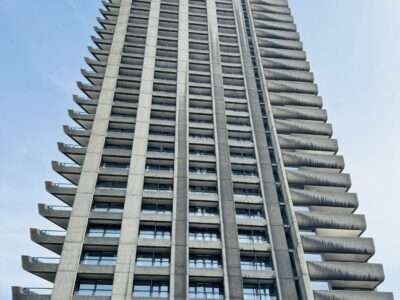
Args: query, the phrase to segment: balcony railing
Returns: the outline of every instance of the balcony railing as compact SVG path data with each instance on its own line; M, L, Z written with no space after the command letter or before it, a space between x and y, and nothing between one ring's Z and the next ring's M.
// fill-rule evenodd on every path
M76 185L71 183L52 183L53 186L63 188L67 188L76 187Z
M27 287L22 289L22 293L25 295L51 295L52 293L52 288L45 288L31 287Z
M66 231L58 230L40 230L40 233L43 234L53 236L64 236L66 235Z
M72 209L72 207L64 205L52 205L48 206L49 209L65 211L71 211Z
M36 263L53 264L58 264L60 262L60 258L52 257L32 257L32 261Z

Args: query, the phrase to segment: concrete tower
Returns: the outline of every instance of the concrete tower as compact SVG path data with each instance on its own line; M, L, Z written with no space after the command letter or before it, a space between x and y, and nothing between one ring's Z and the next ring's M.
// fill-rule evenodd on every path
M32 240L53 252L56 258L50 259L23 256L23 268L55 284L51 290L13 287L13 300L121 300L142 299L321 300L392 300L392 294L375 291L384 278L382 265L367 262L375 252L372 239L361 236L366 228L365 216L355 213L358 203L356 194L348 192L351 184L349 175L343 173L344 163L329 123L286 0L105 0L90 52L94 57L85 59L91 71L81 71L88 83L78 83L84 95L73 98L81 110L68 112L79 127L64 126L65 133L74 141L73 145L60 143L59 148L73 163L53 162L53 169L67 180L68 184L46 183L47 191L66 204L62 208L39 204L39 214L61 227L61 232L31 229Z

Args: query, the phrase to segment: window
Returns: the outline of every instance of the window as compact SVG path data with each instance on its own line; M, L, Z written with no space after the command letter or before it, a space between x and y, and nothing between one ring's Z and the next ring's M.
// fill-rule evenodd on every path
M173 171L173 165L159 164L151 163L147 163L146 166L146 171Z
M239 218L261 219L265 219L264 218L263 210L260 208L254 208L248 207L244 208L240 207L241 208L236 208L236 216Z
M149 280L136 280L134 283L133 292L133 296L135 297L152 298L168 298L168 297L169 291L168 293L169 286L168 288L169 283L167 281Z
M190 192L205 193L216 193L216 191L217 191L215 186L206 186L190 185Z
M189 236L191 240L210 241L215 241L219 240L219 234L217 229L209 228L190 228Z
M78 280L77 286L75 290L75 294L81 296L111 296L112 294L112 282L107 280Z
M82 255L81 262L82 264L97 265L101 265L106 266L115 265L116 259L116 253L114 252L103 252L85 251Z
M222 265L220 256L219 255L205 254L191 254L190 257L190 267L193 268L218 268Z
M189 291L189 298L192 299L223 299L223 290L220 283L215 283L195 282L191 282L190 284Z
M260 194L259 190L258 189L244 188L234 188L234 194L245 196L259 196Z
M267 271L272 270L270 258L266 256L257 255L255 252L253 255L243 255L242 254L240 263L242 271L243 270L248 270Z
M120 235L120 227L116 225L90 225L88 229L87 236L92 237L119 237Z
M165 240L169 240L170 238L170 228L166 226L160 225L144 225L140 226L139 234L139 238L142 239L150 239Z
M95 202L93 206L93 210L97 212L110 212L119 213L123 212L123 203L105 202Z
M238 232L239 242L246 243L263 243L267 242L267 238L266 233L264 230L249 230L239 229Z
M126 189L127 185L127 182L119 181L105 181L99 180L96 185L96 188L111 188L122 189Z
M218 216L218 209L217 207L199 206L190 206L190 215L197 216Z
M165 192L171 192L172 190L172 184L161 184L155 183L145 183L144 186L144 190L150 191Z
M243 291L244 300L275 300L277 299L275 291L274 291L270 285L263 283L258 283L254 284L244 284Z
M143 253L138 253L136 259L136 266L143 267L168 267L170 263L170 260L169 253L151 252L141 252Z
M142 207L142 211L143 213L154 214L171 214L172 208L170 204L160 203L156 203L158 202L154 203L143 203Z

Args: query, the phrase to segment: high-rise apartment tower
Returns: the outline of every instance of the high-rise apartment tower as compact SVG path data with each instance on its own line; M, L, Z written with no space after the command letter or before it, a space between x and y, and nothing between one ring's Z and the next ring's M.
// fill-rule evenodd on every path
M13 300L78 300L183 299L376 300L392 300L392 294L375 290L384 278L382 265L367 262L374 253L373 240L362 236L366 226L364 216L356 213L358 202L356 194L348 192L351 184L349 175L343 173L344 163L329 123L286 0L106 0L90 51L93 57L85 59L91 70L81 71L88 83L78 83L84 95L73 97L82 111L68 111L78 127L64 126L65 133L74 141L73 145L60 143L59 148L73 163L53 162L53 169L67 180L68 184L46 183L47 191L65 203L65 208L39 204L39 214L61 227L62 232L31 229L32 240L53 252L57 258L48 259L23 256L23 268L55 284L51 290L13 287Z

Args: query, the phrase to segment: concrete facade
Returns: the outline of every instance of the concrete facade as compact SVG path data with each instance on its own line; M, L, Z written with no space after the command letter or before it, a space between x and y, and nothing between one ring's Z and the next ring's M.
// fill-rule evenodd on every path
M23 269L55 284L50 290L13 287L13 299L49 300L208 299L326 300L393 299L392 293L379 292L375 289L384 279L383 266L368 262L375 250L372 238L361 237L366 227L365 216L355 213L358 206L357 195L349 192L351 185L350 175L343 173L345 159L337 154L338 148L308 62L286 0L105 0L90 52L93 57L85 60L92 71L81 71L88 83L77 83L85 96L73 96L82 112L68 111L80 128L64 126L65 133L76 143L70 145L59 143L59 148L73 163L52 162L53 169L67 180L69 184L46 183L46 190L66 204L62 207L39 204L39 214L61 227L59 232L31 229L31 240L56 253L57 258L22 257Z

